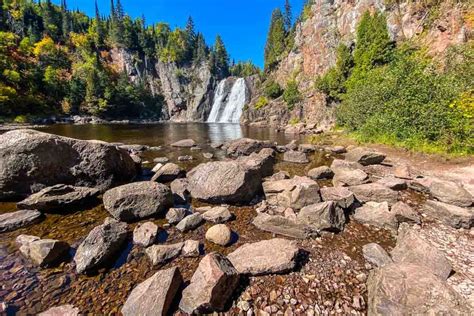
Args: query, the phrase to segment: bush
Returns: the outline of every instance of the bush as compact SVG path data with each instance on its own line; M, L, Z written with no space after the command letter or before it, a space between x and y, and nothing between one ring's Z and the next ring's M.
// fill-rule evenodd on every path
M289 109L292 110L296 104L300 102L302 98L300 93L298 89L298 85L296 81L294 80L290 80L287 84L287 86L283 94L283 98L285 102L286 102Z
M14 122L15 123L21 124L29 122L28 121L28 120L27 116L23 115L19 115L15 117Z
M264 94L268 97L272 99L275 99L279 97L283 94L283 90L277 82L273 81L270 81L266 83L264 89Z
M267 104L268 106L268 100L265 96L261 96L257 101L254 108L257 110L258 110L266 106Z

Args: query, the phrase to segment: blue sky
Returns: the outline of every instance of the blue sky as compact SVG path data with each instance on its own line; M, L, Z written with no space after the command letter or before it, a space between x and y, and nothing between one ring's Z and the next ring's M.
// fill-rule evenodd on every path
M168 22L172 27L179 26L184 26L188 16L192 16L198 30L204 34L208 43L213 44L216 34L222 35L229 52L235 60L250 60L259 66L263 66L263 51L272 10L276 7L283 7L284 0L237 0L233 1L225 0L121 0L126 12L133 17L145 16L147 23L162 22ZM90 15L94 15L94 0L66 0L70 9L79 9ZM293 15L296 16L300 13L304 0L289 0L293 7ZM111 0L98 0L99 7L102 14L108 14ZM56 4L61 0L55 0Z

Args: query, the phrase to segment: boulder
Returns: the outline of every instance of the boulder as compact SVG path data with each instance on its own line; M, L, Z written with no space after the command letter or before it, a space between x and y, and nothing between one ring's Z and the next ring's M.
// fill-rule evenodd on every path
M167 163L157 171L152 178L151 181L157 181L155 182L165 183L170 182L176 179L184 177L185 173L185 171L183 170L177 165L173 163Z
M80 314L80 310L72 305L63 305L61 306L53 307L45 311L38 314L38 316L79 316Z
M295 176L294 178L290 179L274 181L267 181L263 183L263 188L266 198L268 204L283 207L290 207L297 210L309 205L321 202L321 198L319 192L319 186L317 182L307 177L303 177Z
M317 147L315 145L311 144L300 144L298 147L298 151L306 153L314 153L316 151Z
M254 171L259 173L262 178L267 177L273 174L274 170L273 169L276 159L275 160L276 155L274 150L270 148L264 148L258 153L253 153L248 156L244 157L239 157L236 161L242 164L246 168Z
M106 219L105 223L98 226L93 229L79 246L74 257L77 272L80 273L86 272L97 268L105 264L110 259L120 250L126 239L127 235L127 224L116 221L112 219Z
M139 153L148 150L149 146L138 144L123 144L119 146L122 149L126 150L131 153Z
M412 229L409 229L398 235L396 247L391 252L393 261L399 263L415 265L419 266L419 269L423 271L429 271L446 281L452 270L452 267L445 254L420 237L418 232Z
M341 169L336 169L332 182L335 187L342 186L353 186L363 184L368 182L369 178L368 174L362 170L358 169L353 170L349 169L339 168Z
M152 169L151 171L154 173L158 172L164 165L163 163L157 163Z
M202 156L206 159L212 159L214 158L214 154L212 153L205 152L207 153L203 153Z
M335 154L343 154L347 152L346 148L344 146L340 146L336 145L337 146L327 147L324 149L327 151L329 151Z
M456 229L462 228L469 229L474 226L474 210L472 209L464 208L432 200L427 200L423 207L424 211L429 215Z
M163 245L153 245L145 249L145 253L147 254L151 261L153 265L163 264L174 259L179 256L181 252L184 245L183 241L175 244Z
M77 208L89 206L97 202L97 197L100 193L98 189L83 187L76 187L68 185L63 185L59 184L51 187L46 188L38 192L33 194L21 202L17 203L17 206L22 209L29 209L43 211L56 211L61 210L66 212Z
M442 202L449 204L455 205L461 207L467 207L471 206L473 202L473 198L469 192L461 185L455 182L450 181L446 181L438 179L434 179L429 186L429 191L432 196L436 199Z
M26 235L23 234L18 236L17 237L15 240L16 244L21 247L23 245L36 241L41 239L41 238L36 236Z
M309 177L314 180L332 179L334 177L334 173L329 167L325 166L321 166L316 168L309 170L308 173L308 177Z
M289 179L290 177L289 173L285 171L280 171L276 173L269 177L265 178L265 181L275 181Z
M253 243L247 243L241 246L227 256L228 258L240 274L260 275L291 272L295 268L296 264L297 256L300 251L295 242L279 238L271 239Z
M346 154L345 158L346 160L359 163L364 166L378 164L382 163L385 159L386 156L384 154L374 151L363 148L356 148L351 150Z
M354 170L359 169L363 169L363 166L360 164L356 162L354 162L338 159L334 159L330 167L334 172L337 172L337 170L344 169Z
M153 162L158 164L162 164L162 165L167 163L169 162L169 158L165 157L158 157L153 159Z
M69 245L65 242L57 240L47 239L38 239L27 242L23 242L19 250L24 256L30 260L36 265L43 267L50 266L57 264L67 258L69 249Z
M207 231L205 235L205 238L209 241L215 244L222 246L226 246L231 242L232 232L225 224L216 224L218 225L211 226Z
M468 315L472 312L467 302L444 281L435 275L425 270L419 266L405 263L401 264L394 263L386 265L373 271L369 276L367 283L368 297L368 315Z
M184 243L181 253L183 257L199 257L200 253L200 245L199 241L195 240L186 240Z
M295 221L283 216L275 215L271 215L263 213L259 213L254 219L252 223L256 227L261 230L280 235L300 239L305 239L319 235L319 233L315 230L309 226L299 222Z
M407 182L405 180L393 177L385 177L376 182L383 185L390 189L398 191L404 190L408 188Z
M146 222L136 226L133 232L133 242L135 245L139 245L145 247L147 247L151 245L156 241L159 231L159 227L155 224L152 222Z
M357 222L374 226L390 230L394 234L396 234L398 229L398 223L395 218L395 215L389 210L389 206L387 202L378 203L376 202L368 202L362 206L356 209L353 217Z
M346 220L345 215L343 209L337 206L336 202L330 201L328 202L323 202L307 206L301 209L297 216L297 221L305 224L309 226L318 232L325 231L338 232L343 230Z
M178 161L183 162L188 161L192 161L194 158L192 156L188 155L183 155L185 156L180 156L178 157Z
M298 149L298 145L296 140L293 140L285 146L286 150L296 150Z
M247 158L234 161L216 161L198 165L188 173L188 188L192 196L196 199L210 203L219 204L223 204L227 203L234 204L242 204L250 202L262 188L262 180L273 167L274 160L268 151L263 151Z
M353 192L357 200L363 203L371 201L382 203L382 202L386 202L390 205L396 204L398 197L398 193L395 191L388 188L387 187L377 183L368 183L370 184L365 184L354 186L349 187L349 190Z
M16 130L0 135L0 199L9 199L27 196L44 188L60 184L97 188L102 192L112 187L132 180L136 175L135 163L127 152L107 143L96 141L85 141L48 134L32 130Z
M421 220L419 215L408 205L405 203L400 201L396 203L391 207L391 212L394 214L395 218L398 223L421 224Z
M187 187L188 187L188 180L185 178L178 178L180 179L176 179L170 183L170 188L172 192L174 201L175 204L180 205L184 205L188 203L190 199L190 194Z
M393 173L396 178L405 179L405 180L409 180L413 179L411 169L408 165L404 164L401 164L394 167L394 171Z
M164 270L158 271L151 277L136 286L130 294L121 310L122 314L125 316L132 316L139 315L144 316L167 315L171 305L182 283L182 277L178 268L175 267Z
M371 243L364 245L362 249L364 258L371 264L376 267L382 267L388 264L394 263L393 262L393 261L389 255L379 244L375 243Z
M183 220L188 214L188 209L184 208L170 208L167 213L166 216L166 218L169 224L173 225L177 224Z
M149 217L163 214L173 203L171 191L166 185L150 181L143 181L120 186L109 190L103 195L104 206L111 215L118 220L125 221L134 221Z
M332 201L336 202L338 206L344 209L348 209L352 207L355 201L355 197L353 193L348 189L344 187L324 187L320 189L320 193L323 201Z
M253 139L245 138L235 140L231 141L226 144L226 149L227 155L232 156L236 156L249 155L253 153L259 153L262 149L267 148L271 148L275 146L267 141L261 141Z
M228 207L224 206L220 206L218 207L208 207L198 208L197 211L201 213L204 220L214 223L218 224L226 222L232 219L233 217L232 213L229 211Z
M182 294L182 298L179 304L180 309L187 314L198 314L211 313L215 311L223 311L227 303L236 289L239 283L240 275L229 260L221 254L215 253L210 253L203 258L191 279L189 286L185 288Z
M0 233L15 230L19 228L25 227L35 223L41 220L42 215L39 211L35 210L22 210L18 211L0 214Z
M196 142L194 140L190 139L184 139L171 144L172 147L188 148L196 146Z
M295 151L288 151L286 152L285 152L283 157L283 161L293 163L305 164L310 162L305 152Z
M203 221L202 215L198 213L194 213L186 217L178 223L176 227L179 231L184 232L186 232L190 230L193 230L201 225L204 220Z

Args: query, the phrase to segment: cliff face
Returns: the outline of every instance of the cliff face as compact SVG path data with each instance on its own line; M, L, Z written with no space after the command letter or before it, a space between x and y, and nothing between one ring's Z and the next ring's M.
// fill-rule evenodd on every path
M322 75L335 64L337 46L342 42L349 46L354 42L357 24L364 12L368 10L380 10L386 14L388 27L391 37L396 41L408 39L414 39L428 49L432 55L441 55L448 46L466 41L472 29L466 9L466 4L449 1L445 1L435 7L430 7L422 4L418 1L401 1L387 6L388 1L380 0L315 0L305 20L296 26L295 44L291 52L280 63L278 68L269 76L284 88L288 79L295 78L298 82L304 100L293 111L289 111L279 98L262 109L256 111L253 106L258 98L254 98L242 119L244 123L259 122L256 124L286 125L290 119L312 125L316 124L317 128L323 130L329 128L334 122L334 109L335 105L327 104L324 97L314 91L313 86L314 80L317 76Z

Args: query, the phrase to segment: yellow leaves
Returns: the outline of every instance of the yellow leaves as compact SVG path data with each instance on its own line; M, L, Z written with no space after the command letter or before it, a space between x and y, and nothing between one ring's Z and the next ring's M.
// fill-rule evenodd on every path
M89 44L89 39L87 35L85 34L80 34L72 32L70 34L70 40L73 46L79 49L87 49L90 43Z
M450 108L455 109L461 111L463 116L469 119L470 119L474 118L474 90L470 90L463 93L454 101L449 105Z
M11 100L12 99L16 96L17 92L14 88L7 86L0 82L0 103L4 103Z
M4 52L9 49L14 47L17 37L14 33L8 32L1 32L0 30L0 52Z
M39 57L40 55L47 54L51 52L55 49L55 44L53 40L49 36L45 36L42 40L35 44L35 46L33 52L36 57Z

